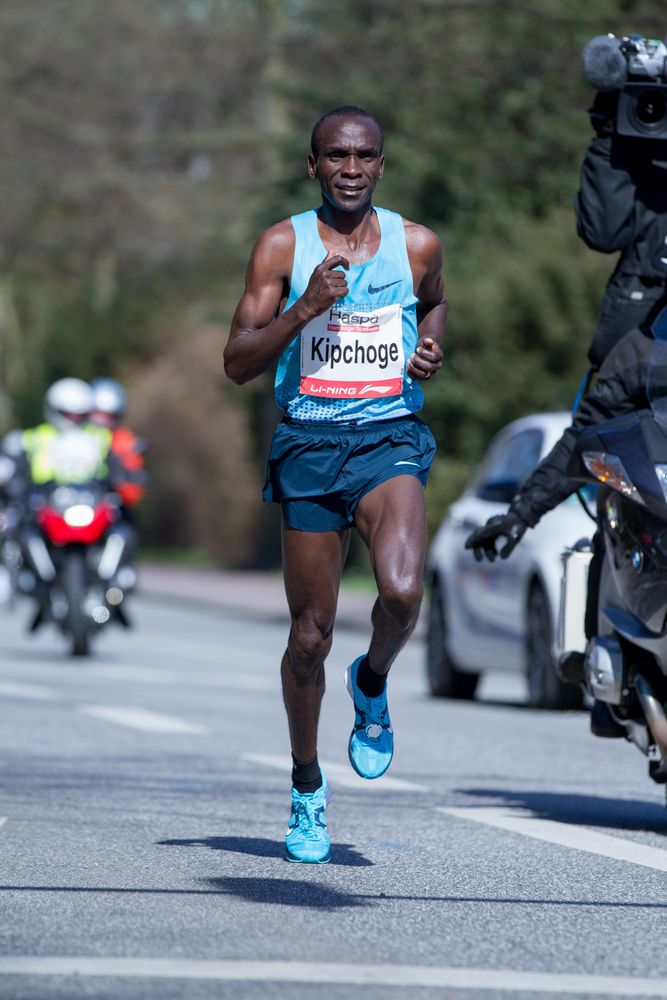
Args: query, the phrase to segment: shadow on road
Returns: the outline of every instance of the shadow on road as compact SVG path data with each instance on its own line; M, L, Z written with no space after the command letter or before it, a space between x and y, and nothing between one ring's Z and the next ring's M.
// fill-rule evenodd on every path
M363 907L377 901L372 897L341 891L320 883L313 883L297 880L253 877L222 877L202 880L214 890L230 895L236 896L244 901L264 904L283 905L324 910L335 910L348 907Z
M558 908L577 907L598 909L667 910L667 903L660 903L619 900L564 899L480 896L446 895L405 895L380 892L376 894L346 893L321 884L293 880L266 878L227 878L213 877L200 880L208 887L199 889L152 887L132 887L57 885L0 885L0 893L47 893L80 895L207 896L233 895L250 902L305 907L329 910L351 907L376 905L388 902L413 903L477 904L506 906L539 907L549 906Z
M663 806L639 800L626 800L569 793L543 792L503 789L469 788L457 789L459 793L478 798L488 799L532 812L535 817L573 824L624 830L633 830L667 834L667 809Z
M174 839L159 841L157 845L166 846L189 847L207 847L213 850L263 857L284 859L285 855L284 843L265 838L221 836L191 839ZM351 845L344 844L333 844L331 864L343 866L358 867L372 866L373 862L362 855Z

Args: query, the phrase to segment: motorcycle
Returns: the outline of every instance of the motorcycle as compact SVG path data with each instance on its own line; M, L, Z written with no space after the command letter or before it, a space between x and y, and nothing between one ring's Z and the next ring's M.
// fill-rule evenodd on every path
M585 429L580 433L568 472L573 480L597 485L599 584L596 634L590 637L583 651L583 682L585 691L593 701L592 726L595 735L628 738L648 757L650 778L667 786L667 349L663 343L647 390L650 407ZM572 592L581 591L582 570L593 556L593 546L582 543L564 556L565 571L561 608L561 635L573 632L572 614L581 616L582 600L572 600Z
M137 574L126 558L131 544L128 529L120 516L120 500L106 480L95 476L100 454L92 454L89 443L81 436L66 443L69 449L68 463L61 466L59 480L31 490L24 503L19 529L3 545L3 559L16 583L18 593L32 597L37 607L29 627L32 632L45 623L54 622L68 638L73 656L88 656L92 636L112 620L127 628L130 624L124 606L127 595L135 586ZM94 477L84 481L85 473Z

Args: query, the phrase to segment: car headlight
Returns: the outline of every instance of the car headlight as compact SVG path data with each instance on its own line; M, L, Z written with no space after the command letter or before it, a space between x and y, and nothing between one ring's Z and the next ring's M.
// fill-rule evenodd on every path
M69 527L87 527L93 522L95 513L93 507L85 504L77 504L67 508L63 513L63 519Z
M587 451L583 453L583 460L589 472L602 483L609 486L629 498L641 504L646 504L625 469L621 459L617 456L608 453Z

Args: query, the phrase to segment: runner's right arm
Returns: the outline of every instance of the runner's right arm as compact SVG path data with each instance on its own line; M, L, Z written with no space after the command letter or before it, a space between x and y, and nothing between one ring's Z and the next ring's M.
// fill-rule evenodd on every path
M236 384L243 384L271 368L292 340L310 320L326 311L336 301L348 293L344 272L337 269L350 267L348 261L339 254L329 254L314 270L304 294L287 310L280 312L281 303L288 295L295 242L293 227L287 219L269 229L260 237L252 253L247 272L245 291L236 309L224 355L225 372Z

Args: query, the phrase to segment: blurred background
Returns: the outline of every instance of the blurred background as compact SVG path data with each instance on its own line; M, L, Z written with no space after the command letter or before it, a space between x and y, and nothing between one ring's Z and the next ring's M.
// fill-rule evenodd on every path
M443 371L429 388L425 415L441 447L427 494L430 524L435 526L499 426L527 412L570 407L582 372L603 290L614 260L589 251L576 235L572 204L581 160L592 134L586 111L593 96L581 69L581 48L591 36L608 32L665 37L667 22L664 0L362 0L30 0L3 0L0 11L0 432L40 421L44 389L58 377L113 375L127 386L131 402L129 422L147 441L151 486L141 511L143 545L227 567L268 567L279 562L278 513L261 508L260 493L269 438L275 421L270 373L241 389L224 378L221 354L253 241L265 226L318 203L318 189L306 179L305 163L312 123L327 109L348 102L366 107L385 125L387 168L377 202L433 228L444 242L446 285L451 308Z

